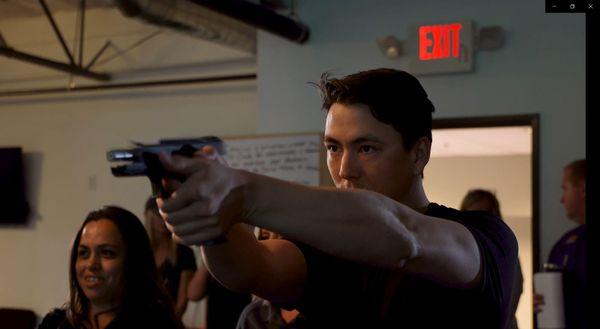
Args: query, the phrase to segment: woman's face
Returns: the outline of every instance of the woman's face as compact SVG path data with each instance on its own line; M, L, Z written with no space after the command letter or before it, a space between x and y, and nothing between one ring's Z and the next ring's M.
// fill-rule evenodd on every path
M118 303L122 286L124 265L125 251L124 245L122 237L115 224L109 220L105 219L89 222L83 229L77 252L76 269L77 281L91 305L97 307L105 309L115 307Z

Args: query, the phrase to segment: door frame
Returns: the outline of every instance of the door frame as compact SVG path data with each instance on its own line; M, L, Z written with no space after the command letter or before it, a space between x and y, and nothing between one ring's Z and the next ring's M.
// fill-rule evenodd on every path
M540 116L537 112L532 114L511 115L497 116L467 117L448 118L432 119L432 130L437 129L477 128L505 127L518 126L528 126L532 128L532 138L531 143L532 147L531 162L531 175L532 225L532 249L533 266L534 272L540 268L540 250L539 239L540 235L539 218L539 156L539 126Z

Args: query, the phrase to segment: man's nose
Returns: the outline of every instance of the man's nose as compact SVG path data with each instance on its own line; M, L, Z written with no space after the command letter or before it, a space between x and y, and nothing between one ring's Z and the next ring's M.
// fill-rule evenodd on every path
M347 151L343 153L340 165L339 174L341 178L349 180L358 178L360 175L360 171L356 155L351 152Z

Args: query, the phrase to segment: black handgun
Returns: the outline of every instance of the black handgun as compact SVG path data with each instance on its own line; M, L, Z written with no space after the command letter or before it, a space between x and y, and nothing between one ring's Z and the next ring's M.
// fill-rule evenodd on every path
M207 136L205 137L190 139L166 139L160 140L158 144L148 145L134 143L138 147L131 149L118 149L107 151L107 158L109 162L131 162L127 164L111 167L112 174L117 177L142 176L146 176L151 180L154 196L159 196L166 199L169 195L162 187L161 178L174 178L183 181L184 177L180 177L165 170L160 162L158 155L161 152L168 153L190 157L198 150L207 145L213 146L220 154L224 154L223 142L220 138L213 136Z
M137 147L130 149L118 149L107 151L107 158L109 162L129 162L128 164L111 167L112 174L117 177L147 176L152 184L153 196L159 196L165 199L169 197L168 193L162 186L161 180L164 178L171 178L183 181L186 177L181 177L173 173L166 171L159 160L158 154L162 152L190 157L198 150L207 145L213 146L218 153L222 155L225 153L223 142L220 138L213 136L206 136L206 137L187 139L166 139L160 140L158 144L148 145L134 143ZM223 237L206 242L202 245L209 245L225 241Z
M213 136L204 137L189 139L166 139L160 140L158 144L147 145L136 143L137 148L129 149L122 149L110 150L105 154L109 162L129 162L128 164L111 167L112 174L117 177L142 176L147 176L152 184L152 191L155 196L159 196L163 198L168 198L169 194L163 188L161 182L162 178L172 178L183 181L186 177L180 177L165 170L160 162L158 155L161 152L170 153L190 157L198 150L207 145L213 146L220 154L224 154L223 142L220 138Z

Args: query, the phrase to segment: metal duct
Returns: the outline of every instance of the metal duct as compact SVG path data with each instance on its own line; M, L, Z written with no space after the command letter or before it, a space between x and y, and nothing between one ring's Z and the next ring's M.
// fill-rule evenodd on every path
M287 16L282 15L267 7L245 0L186 0L239 20L256 28L264 30L285 38L291 41L302 44L309 38L309 31L308 27L298 21Z
M308 36L308 28L301 23L280 14L266 7L246 1L236 0L216 0L212 1L198 0L116 0L117 5L123 14L130 17L137 17L153 24L170 28L207 40L238 49L252 54L256 54L256 28L260 28L293 41L300 43L304 42Z

